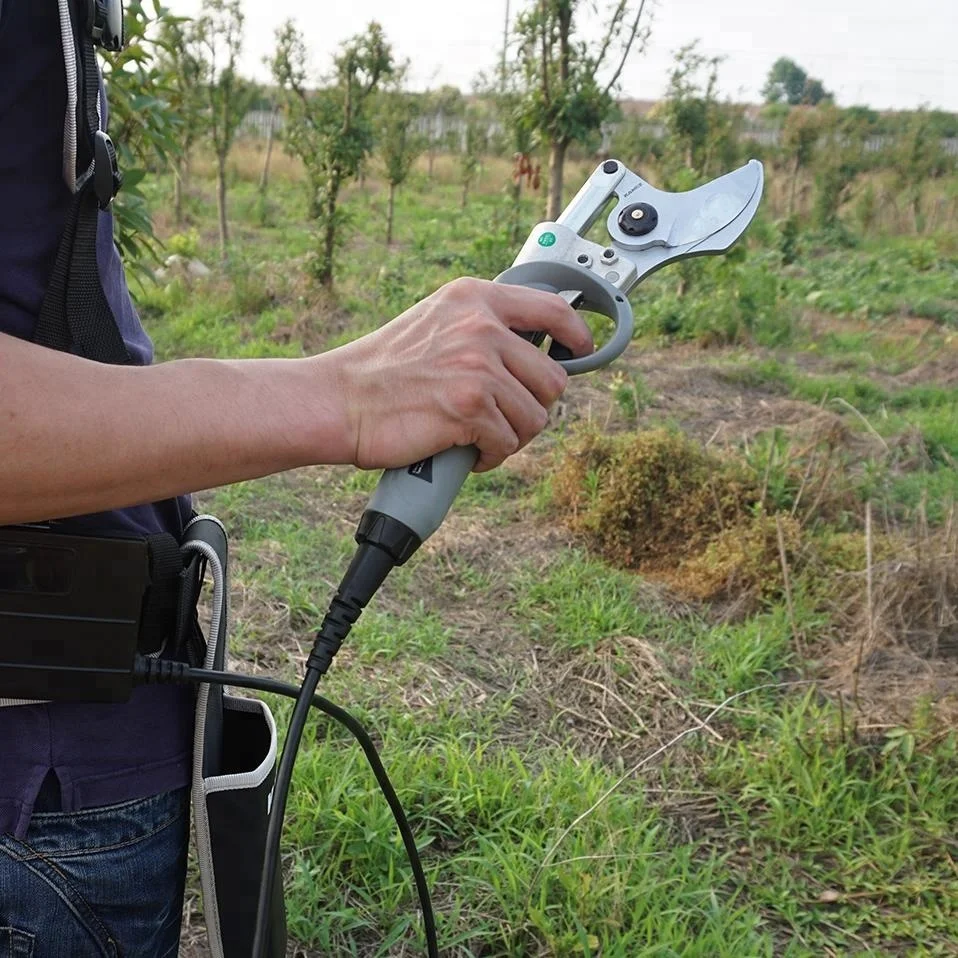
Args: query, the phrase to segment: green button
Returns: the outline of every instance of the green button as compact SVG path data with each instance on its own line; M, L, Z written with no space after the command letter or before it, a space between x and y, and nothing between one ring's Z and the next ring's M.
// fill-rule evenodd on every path
M551 232L545 232L540 235L538 242L540 246L547 247L551 247L555 245L557 241L557 238L555 234Z

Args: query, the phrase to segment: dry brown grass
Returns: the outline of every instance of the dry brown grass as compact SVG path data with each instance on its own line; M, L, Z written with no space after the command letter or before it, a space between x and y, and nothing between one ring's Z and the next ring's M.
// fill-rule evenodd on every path
M911 529L866 533L864 568L841 576L834 599L834 630L820 651L822 674L828 677L827 687L856 705L864 721L888 726L913 722L916 705L925 705L938 725L953 726L958 717L958 520L953 509L943 527L932 530L920 516Z

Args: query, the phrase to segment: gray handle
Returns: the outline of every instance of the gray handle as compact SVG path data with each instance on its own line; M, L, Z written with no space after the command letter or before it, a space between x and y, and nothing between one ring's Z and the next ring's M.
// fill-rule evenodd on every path
M452 448L408 467L385 471L366 509L390 516L406 525L423 541L433 534L442 522L477 460L479 453L475 446ZM631 308L625 296L607 281L593 273L573 265L559 262L532 262L512 267L496 278L495 282L537 288L556 293L567 290L582 291L582 307L607 316L615 322L616 329L612 339L592 355L560 362L571 375L592 371L608 364L620 355L631 342L634 322Z
M395 518L414 531L423 542L439 527L478 458L479 452L475 446L454 447L411 466L385 471L367 508Z
M591 271L572 264L559 261L532 261L509 268L496 278L494 282L534 288L556 293L568 290L580 291L583 297L579 307L607 316L614 322L616 327L612 338L598 350L589 356L560 361L570 376L593 371L608 365L622 354L631 342L634 328L634 319L631 307L625 295L608 281Z

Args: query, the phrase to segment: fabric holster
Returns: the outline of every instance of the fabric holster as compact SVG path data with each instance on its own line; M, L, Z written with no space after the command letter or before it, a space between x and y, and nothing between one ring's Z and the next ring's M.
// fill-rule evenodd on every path
M277 751L276 725L268 706L259 700L232 695L221 685L199 685L195 726L192 794L197 852L210 953L215 958L250 958L252 946ZM195 560L190 586L183 593L198 592L206 570L213 578L212 614L203 662L204 668L222 670L226 662L228 607L228 551L226 534L220 522L209 516L199 516L188 525L181 548ZM286 952L286 925L281 870L278 866L271 898L268 958L283 958ZM191 597L185 593L183 609L188 609Z

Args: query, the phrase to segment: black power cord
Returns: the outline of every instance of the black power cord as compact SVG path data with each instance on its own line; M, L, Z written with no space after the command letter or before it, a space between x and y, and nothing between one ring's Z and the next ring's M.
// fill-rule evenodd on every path
M252 958L267 958L270 901L279 853L282 829L295 760L317 685L328 670L335 656L365 607L397 563L393 555L378 544L361 542L317 633L313 648L307 661L306 674L291 717L274 787L266 838L252 954Z
M429 888L411 827L373 741L360 723L349 713L321 696L306 692L306 682L303 688L267 677L253 677L231 672L189 667L184 663L138 657L134 669L134 678L137 684L193 684L204 683L226 685L285 696L297 699L297 708L305 701L307 715L309 707L314 707L345 726L361 747L397 824L412 870L421 909L429 958L439 958L438 941ZM289 775L283 785L278 772L274 788L270 827L277 821L281 830L289 786ZM292 721L297 717L294 713L282 759L289 754L295 757L296 748L290 750L290 737L293 733ZM266 860L276 860L276 854L270 855L268 834ZM268 885L262 887L271 887L273 873L270 869ZM302 725L296 740L297 748L302 734ZM277 804L281 804L280 815L275 815Z

